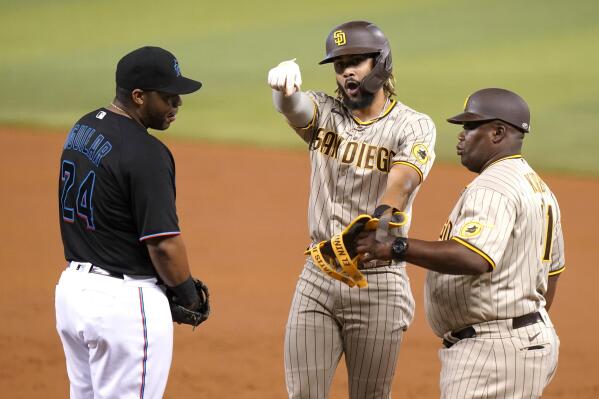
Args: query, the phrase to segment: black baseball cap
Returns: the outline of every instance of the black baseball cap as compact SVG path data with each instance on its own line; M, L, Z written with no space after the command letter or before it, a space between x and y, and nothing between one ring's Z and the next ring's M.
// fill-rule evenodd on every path
M530 132L530 112L527 104L522 97L515 93L505 89L497 88L487 88L475 92L469 96L466 100L463 113L456 115L446 120L454 124L463 124L469 122L481 122L495 120L501 120L511 125L524 132Z
M155 90L171 94L188 94L196 91L201 88L202 83L182 76L178 61L174 55L168 51L159 47L146 46L135 50L122 57L117 65L116 72L116 82L118 87L129 89Z

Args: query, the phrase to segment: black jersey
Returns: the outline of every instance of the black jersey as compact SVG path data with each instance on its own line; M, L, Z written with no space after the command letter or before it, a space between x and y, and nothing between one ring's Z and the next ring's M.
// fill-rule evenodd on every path
M62 151L58 193L60 226L66 261L88 262L108 270L133 275L157 275L143 241L148 238L164 235L176 235L180 233L175 203L175 166L173 157L168 148L134 120L101 108L86 115L77 122L69 133Z

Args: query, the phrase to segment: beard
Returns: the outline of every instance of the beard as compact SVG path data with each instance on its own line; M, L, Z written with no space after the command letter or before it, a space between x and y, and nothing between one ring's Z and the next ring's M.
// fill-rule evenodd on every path
M374 100L374 94L363 90L360 86L359 90L359 94L353 98L350 98L347 94L344 87L337 83L339 93L341 93L342 97L342 101L345 106L350 110L361 109L365 108L371 105Z
M142 123L146 128L150 128L156 130L165 130L170 127L170 123L167 119L166 115L164 113L154 109L147 109L145 113L141 117Z

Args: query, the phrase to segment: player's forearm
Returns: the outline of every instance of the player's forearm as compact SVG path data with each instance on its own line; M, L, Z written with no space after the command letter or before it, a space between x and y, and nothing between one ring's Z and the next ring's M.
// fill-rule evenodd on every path
M420 183L420 178L413 168L402 165L396 165L391 168L389 174L385 192L378 204L385 204L400 210L404 210L408 203L409 199Z
M555 294L559 277L560 275L558 274L553 276L549 276L548 281L548 286L547 291L544 296L546 301L545 309L549 310L551 306L554 299Z
M408 202L411 192L409 192L398 190L387 190L379 202L379 204L389 205L390 207L395 208L399 210L404 210Z
M408 239L408 249L406 253L405 260L408 262L438 273L457 275L478 275L490 271L491 268L487 261L479 255L465 247L453 241L439 241L433 242L414 239Z
M160 237L146 240L146 244L153 264L157 272L166 285L170 287L175 287L189 279L191 275L190 272L186 250L182 237L178 236Z
M311 99L306 93L299 91L289 96L285 96L282 92L273 89L272 93L273 103L277 111L283 114L292 126L297 127L303 127L308 125L312 120L314 116L314 105Z

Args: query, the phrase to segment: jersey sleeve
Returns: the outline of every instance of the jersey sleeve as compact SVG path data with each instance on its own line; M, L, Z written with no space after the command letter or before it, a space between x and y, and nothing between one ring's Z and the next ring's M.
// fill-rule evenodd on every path
M516 207L511 199L495 190L483 187L477 187L464 193L464 198L456 219L453 224L451 239L463 245L482 256L494 269L502 257L514 226L516 214Z
M140 241L154 237L180 234L175 202L176 193L175 184L175 171L174 160L171 154L165 146L156 142L154 146L150 147L148 153L134 155L129 160L129 178L132 213L134 218Z
M430 117L422 114L416 114L413 118L409 119L407 123L399 128L403 130L402 131L396 152L392 159L392 165L405 165L413 168L419 175L422 182L425 179L433 165L435 157L434 149L436 138L436 127Z
M321 124L322 115L330 114L332 107L332 98L324 93L311 91L306 92L312 101L314 106L314 114L312 119L307 126L297 127L291 126L296 132L306 143L310 143Z
M565 260L564 241L561 223L561 220L559 208L557 208L556 217L556 221L555 225L553 229L552 241L550 251L550 259L549 276L556 275L562 273L565 269Z

